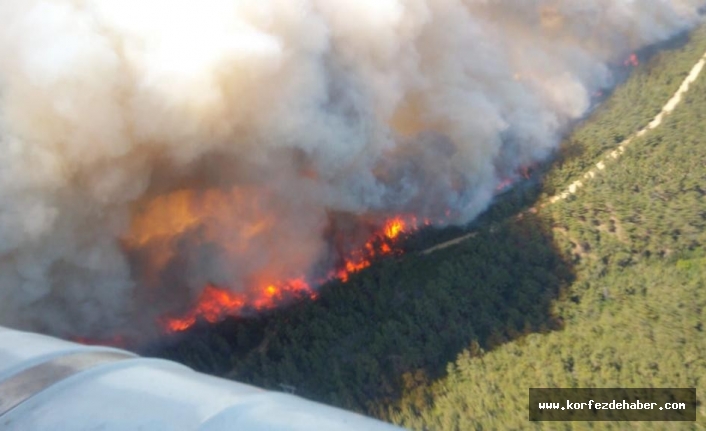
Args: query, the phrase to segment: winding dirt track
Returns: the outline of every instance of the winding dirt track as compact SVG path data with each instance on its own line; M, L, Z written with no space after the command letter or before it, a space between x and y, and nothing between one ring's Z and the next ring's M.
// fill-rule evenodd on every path
M596 163L595 168L588 171L579 179L571 183L566 189L559 193L546 199L546 201L538 205L542 208L561 201L574 194L589 181L595 177L599 171L605 170L607 161L618 159L624 152L626 146L630 144L633 140L660 126L666 116L670 114L682 101L684 95L688 92L691 85L698 77L706 65L706 52L695 65L672 97L663 107L660 113L658 113L650 123L642 129L619 143L616 149L609 152ZM475 236L477 232L472 232L448 241L438 244L423 251L420 253L425 255L460 243ZM524 211L527 213L533 213L537 212L536 206ZM522 217L523 213L517 216Z
M579 188L583 187L584 183L595 177L598 171L603 171L606 167L606 161L618 159L624 152L626 146L630 144L633 140L646 134L647 132L660 126L665 116L669 114L680 104L691 85L698 77L706 64L706 52L702 57L693 67L690 72L671 99L664 105L660 113L656 115L652 121L645 127L631 136L619 143L616 149L611 151L598 162L595 167L584 174L582 180L577 180L572 183L562 192L548 198L548 203L552 204L567 198L571 195L576 193ZM541 204L542 207L547 204Z
M451 246L460 243L477 235L477 232L473 232L456 238L452 240L444 242L429 248L422 251L421 254L426 255L434 252Z

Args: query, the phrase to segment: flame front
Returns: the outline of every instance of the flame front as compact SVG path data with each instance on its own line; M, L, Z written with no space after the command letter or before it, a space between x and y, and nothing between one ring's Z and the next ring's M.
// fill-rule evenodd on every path
M334 278L337 278L344 282L348 281L350 275L370 266L376 258L393 253L394 242L401 234L409 231L407 223L400 217L396 217L387 221L381 231L375 233L371 239L367 241L362 249L354 251L351 255L346 258L342 267L334 274Z
M273 308L288 299L299 298L309 298L314 299L316 295L307 282L302 279L295 279L283 283L273 284L266 286L258 291L254 297L249 297L244 294L235 292L209 284L204 289L194 305L183 315L179 317L166 317L162 319L162 326L169 332L176 332L183 331L193 326L199 319L214 324L226 316L241 314L246 307L259 311Z
M349 280L350 275L370 266L377 259L383 256L402 252L397 245L401 235L417 228L417 218L399 216L387 220L378 230L374 231L361 248L348 253L328 274L311 282L304 276L275 281L265 276L255 277L261 280L271 280L267 282L257 281L250 286L230 287L213 283L207 283L200 292L194 302L186 311L176 314L168 313L158 318L158 323L166 332L179 332L189 329L199 321L215 323L228 316L235 316L273 309L284 304L303 299L316 299L317 295L311 284L321 284L329 280L338 279L344 282ZM222 211L222 208L212 202L213 197L207 194L211 199L199 199L197 209L186 192L180 192L168 199L161 199L148 208L146 218L137 218L133 226L133 235L126 244L138 246L156 242L158 253L152 257L154 265L162 266L173 257L173 249L168 244L174 241L173 236L179 237L193 225L197 225L198 212L208 211L208 205ZM245 224L248 239L256 234L262 229L251 224ZM147 272L153 282L160 268ZM163 217L159 223L147 219L157 216ZM238 249L246 246L242 243Z
M171 331L181 331L187 329L196 323L197 319L200 318L212 323L218 321L224 314L231 313L237 313L245 306L246 302L245 297L217 287L212 285L207 285L203 291L197 302L187 314L179 318L166 318L164 324L165 328Z

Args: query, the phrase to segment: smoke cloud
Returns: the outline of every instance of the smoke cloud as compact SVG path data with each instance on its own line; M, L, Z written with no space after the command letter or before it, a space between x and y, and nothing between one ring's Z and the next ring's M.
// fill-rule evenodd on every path
M236 289L302 274L332 263L333 238L400 213L464 224L486 208L499 181L523 166L547 158L569 123L589 110L591 92L613 85L610 67L636 49L667 38L697 23L698 0L335 0L208 0L197 2L166 0L0 0L0 177L0 324L65 335L103 335L155 327L155 317L184 308L208 282Z

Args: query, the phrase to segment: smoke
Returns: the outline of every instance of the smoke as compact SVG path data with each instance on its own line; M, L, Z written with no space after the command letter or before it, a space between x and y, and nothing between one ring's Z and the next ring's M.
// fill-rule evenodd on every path
M208 282L235 289L295 276L332 263L332 237L399 213L439 220L450 209L449 223L467 223L486 207L500 179L549 155L570 122L588 111L592 91L612 85L610 67L636 49L667 38L697 23L698 0L532 0L519 2L510 0L209 0L198 2L167 0L0 0L0 144L0 323L63 335L102 335L133 330L148 333L158 315L183 309Z

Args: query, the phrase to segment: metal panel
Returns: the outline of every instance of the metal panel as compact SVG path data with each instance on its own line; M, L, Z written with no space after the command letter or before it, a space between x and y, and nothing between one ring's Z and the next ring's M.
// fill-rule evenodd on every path
M45 362L24 370L0 382L0 417L36 394L63 380L92 368L122 360L134 358L133 354L113 351L89 351L70 354L51 359Z

